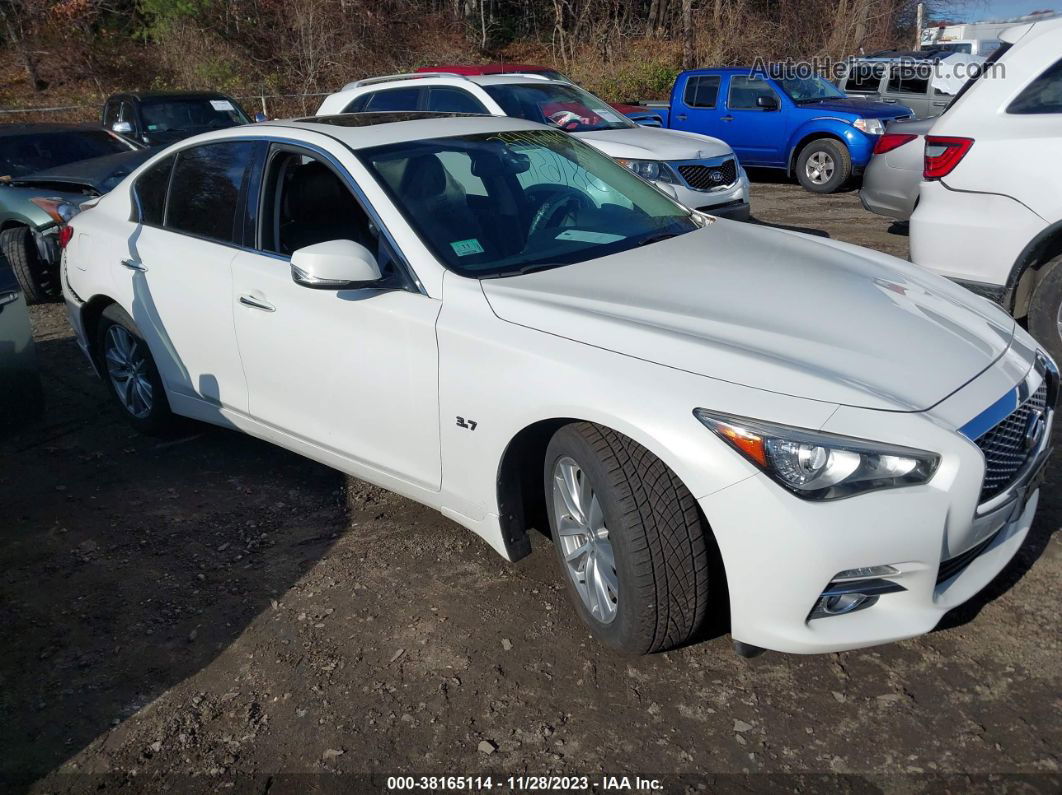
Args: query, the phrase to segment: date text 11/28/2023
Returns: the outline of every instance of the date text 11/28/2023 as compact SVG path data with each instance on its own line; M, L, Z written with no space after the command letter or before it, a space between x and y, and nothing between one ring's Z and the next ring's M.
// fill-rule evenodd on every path
M601 776L593 779L588 776L537 776L529 775L498 777L478 776L393 776L387 778L386 787L387 792L420 791L488 791L493 790L524 791L573 791L578 792L594 790L603 791L626 791L649 792L661 790L663 785L659 779L636 776Z

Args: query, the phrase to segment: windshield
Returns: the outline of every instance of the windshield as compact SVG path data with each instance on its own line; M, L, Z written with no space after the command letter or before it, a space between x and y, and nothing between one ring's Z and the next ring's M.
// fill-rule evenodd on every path
M229 99L197 99L171 99L144 101L141 106L141 115L146 131L156 133L174 131L186 131L192 129L220 129L250 123L243 111Z
M808 77L801 77L777 79L776 81L793 101L797 103L836 99L842 99L847 96L835 86L819 76L810 76Z
M82 131L64 131L0 137L0 176L20 177L75 162L131 150L131 146L116 136L102 130L86 130Z
M610 129L624 129L637 126L613 109L604 101L573 85L553 83L533 84L489 84L481 87L504 109L505 115L556 126L568 132L580 132Z
M696 230L700 225L688 211L596 149L555 130L526 130L405 142L364 150L358 156L386 190L419 236L445 266L465 276L480 278L510 275L586 261Z

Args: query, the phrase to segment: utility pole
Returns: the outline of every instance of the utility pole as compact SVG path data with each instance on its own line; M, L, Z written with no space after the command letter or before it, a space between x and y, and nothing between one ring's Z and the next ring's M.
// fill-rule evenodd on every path
M925 6L924 2L918 2L916 9L916 27L915 36L916 40L914 49L917 51L921 49L921 35L924 25L924 16Z

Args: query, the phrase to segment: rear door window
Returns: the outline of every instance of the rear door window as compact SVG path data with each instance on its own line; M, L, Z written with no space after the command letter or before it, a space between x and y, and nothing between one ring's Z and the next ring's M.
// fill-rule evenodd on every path
M710 76L694 76L687 79L684 94L684 102L688 107L709 108L716 107L721 78L717 75Z
M361 110L368 112L389 111L408 111L417 110L419 105L421 89L408 87L374 92L367 95Z
M250 141L235 141L205 144L179 151L171 182L165 217L165 227L172 230L224 243L242 242L243 200L243 186L250 165L253 161L256 144Z
M477 99L468 92L462 89L448 86L437 86L428 88L427 110L439 112L484 114L488 111Z
M1030 83L1008 107L1006 112L1014 114L1057 114L1062 113L1062 60L1059 60L1038 77Z
M888 93L896 93L924 95L928 92L931 74L931 69L927 67L894 66L890 72L887 88Z
M883 67L879 65L863 64L853 64L850 68L844 83L843 90L850 93L873 93L879 91L881 79L884 73Z

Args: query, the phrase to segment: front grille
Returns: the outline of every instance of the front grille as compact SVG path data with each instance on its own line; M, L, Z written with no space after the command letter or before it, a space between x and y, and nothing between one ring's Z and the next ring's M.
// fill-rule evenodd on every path
M941 562L935 584L939 585L956 576L961 572L981 554L988 548L1003 528L1001 528L976 545L958 555Z
M1045 413L1047 400L1047 381L1045 380L1033 395L1003 420L976 440L985 457L986 468L979 501L983 503L1002 492L1015 478L1036 451L1026 448L1026 435L1033 412Z
M708 190L729 185L737 181L737 168L735 159L729 159L716 166L710 166L695 164L682 165L678 167L679 173L689 186L697 190Z

